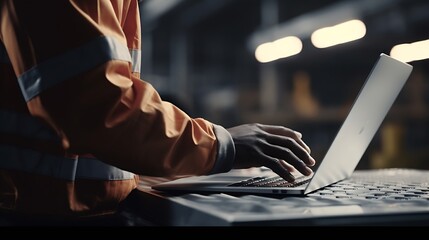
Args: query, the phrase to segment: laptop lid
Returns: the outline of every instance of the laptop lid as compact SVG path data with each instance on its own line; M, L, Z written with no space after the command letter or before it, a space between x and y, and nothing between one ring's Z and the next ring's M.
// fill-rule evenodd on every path
M350 177L384 119L407 80L411 72L413 67L406 63L402 62L382 53L375 64L351 109L335 138L305 191L306 194L320 188L344 179Z
M259 187L229 186L233 183L253 177L249 174L242 174L236 175L229 173L210 176L192 177L159 184L152 186L153 189L165 191L204 192L227 192L263 194L285 194L300 195L307 194L321 188L344 179L350 177L374 136L412 71L412 66L406 63L402 62L382 53L373 67L354 103L349 113L323 159L308 184L297 187ZM276 175L272 172L263 174L269 176Z

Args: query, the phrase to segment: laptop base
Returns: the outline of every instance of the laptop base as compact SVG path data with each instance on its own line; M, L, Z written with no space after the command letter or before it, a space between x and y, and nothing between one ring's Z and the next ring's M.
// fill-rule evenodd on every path
M247 195L235 196L228 194L201 194L191 193L178 195L155 191L145 184L144 177L139 189L139 195L142 202L140 211L146 218L158 225L181 226L228 226L251 225L303 225L307 226L350 225L429 225L429 192L414 199L377 198L359 199L336 197L341 195L325 196L317 194L327 189L319 190L304 197L286 197L282 198L256 195ZM429 171L423 170L395 169L387 169L385 170L359 170L354 172L351 178L345 180L354 183L359 183L370 180L382 183L394 183L400 186L413 183L420 192L428 191L429 183Z

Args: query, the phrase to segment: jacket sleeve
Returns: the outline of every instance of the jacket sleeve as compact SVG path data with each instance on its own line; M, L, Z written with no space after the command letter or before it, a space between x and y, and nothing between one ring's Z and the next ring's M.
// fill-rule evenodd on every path
M201 175L227 171L231 169L235 152L231 136L224 128L201 118L192 118L175 106L162 100L156 90L148 83L139 79L134 73L130 54L129 41L124 34L131 29L122 27L132 16L127 15L127 20L123 20L127 12L133 12L137 20L132 22L139 28L137 5L135 0L115 1L103 1L71 0L67 1L49 0L40 1L28 0L1 0L1 28L0 37L4 44L31 114L46 121L61 137L63 146L69 153L78 154L90 153L107 163L138 174L158 176ZM117 6L123 4L122 9Z

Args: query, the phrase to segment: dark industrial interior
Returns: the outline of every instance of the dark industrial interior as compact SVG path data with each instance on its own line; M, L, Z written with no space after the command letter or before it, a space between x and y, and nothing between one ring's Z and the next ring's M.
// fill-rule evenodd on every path
M322 0L315 1L251 0L142 0L141 5L142 33L142 79L152 83L167 101L172 101L194 117L202 117L226 127L253 122L282 125L301 131L304 139L312 149L313 156L320 161L339 128L359 90L381 52L389 54L394 45L425 40L429 38L429 2L422 0ZM388 167L429 168L428 106L429 102L429 60L410 61L414 69L407 83L369 147L357 169L371 169ZM352 19L359 19L366 24L366 35L358 40L323 49L315 48L310 41L310 34L319 28L340 23ZM255 57L255 49L258 44L289 35L298 36L302 41L302 50L299 54L267 63L259 63Z

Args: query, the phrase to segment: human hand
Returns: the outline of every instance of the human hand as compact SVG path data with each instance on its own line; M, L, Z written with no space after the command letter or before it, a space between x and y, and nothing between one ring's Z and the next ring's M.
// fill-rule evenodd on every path
M308 166L314 166L315 161L310 155L310 148L302 141L300 133L285 127L272 125L254 124L245 124L227 129L231 135L235 146L236 151L235 160L233 168L245 168L266 166L281 177L292 183L296 178L290 173L296 170L306 176L311 175L313 171Z

